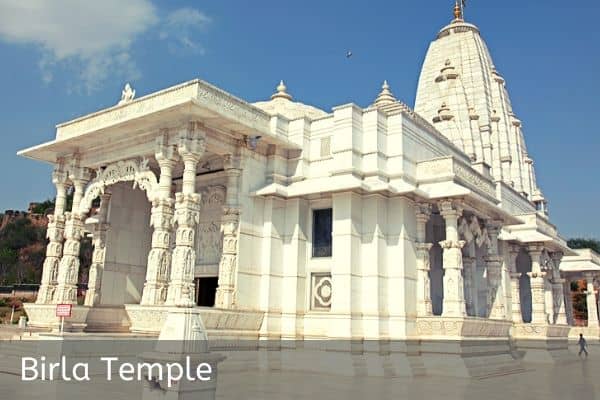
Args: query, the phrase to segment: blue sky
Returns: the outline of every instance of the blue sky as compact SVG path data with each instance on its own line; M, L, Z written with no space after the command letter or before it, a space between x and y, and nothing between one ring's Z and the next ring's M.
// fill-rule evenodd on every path
M352 101L366 107L378 93L382 80L387 79L397 97L412 105L421 64L428 45L439 29L450 21L453 0L385 1L322 0L286 1L194 1L110 0L81 2L76 0L0 0L0 126L3 144L0 148L0 209L25 209L29 201L43 200L54 195L49 166L15 156L17 150L53 139L55 124L117 103L125 81L130 81L140 96L198 76L248 101L267 99L280 79L285 79L289 91L297 100L326 109ZM551 218L565 236L600 237L599 186L600 131L598 127L600 83L600 1L582 0L572 3L557 0L533 1L506 0L497 2L470 0L466 12L467 20L478 25L490 48L497 68L505 76L516 114L523 122L528 148L536 163L538 181L550 203ZM355 54L349 60L344 55L349 49Z

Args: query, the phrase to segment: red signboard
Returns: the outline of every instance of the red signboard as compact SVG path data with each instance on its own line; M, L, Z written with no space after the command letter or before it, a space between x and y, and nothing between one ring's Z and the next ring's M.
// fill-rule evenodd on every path
M59 317L70 318L72 314L72 304L57 304L56 309L56 316Z

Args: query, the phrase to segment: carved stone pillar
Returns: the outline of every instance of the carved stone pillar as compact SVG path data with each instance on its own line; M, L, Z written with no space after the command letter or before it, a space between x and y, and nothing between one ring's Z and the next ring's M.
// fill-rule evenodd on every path
M75 189L73 200L72 209L71 213L66 213L65 234L65 240L62 259L60 260L59 267L56 292L53 301L57 304L77 304L77 286L80 263L79 259L80 251L80 241L83 235L83 218L86 216L79 214L79 205L82 198L85 185L89 180L90 176L90 172L86 169L75 166L70 177Z
M92 258L92 263L89 270L88 283L88 288L84 304L91 307L98 305L100 301L102 276L104 267L106 248L106 238L108 227L107 219L108 209L111 194L107 192L100 196L101 199L98 216L98 220L93 229L93 242L94 248Z
M517 266L516 262L519 252L519 246L511 244L508 247L508 259L510 271L511 285L511 301L512 321L515 323L522 323L523 319L521 310L520 291L520 281L521 273L517 272Z
M575 323L573 315L572 293L571 290L571 280L567 278L563 284L563 291L565 299L566 311L567 324L573 327Z
M565 299L564 292L564 287L565 279L562 279L560 275L560 264L563 256L563 252L555 252L550 254L551 257L554 264L554 277L552 283L554 311L556 317L555 324L566 325L568 324L567 320Z
M531 322L539 324L548 324L546 311L545 288L546 271L542 271L541 258L543 250L543 244L532 243L528 247L532 265L532 271L527 273L530 278L531 284L532 302L532 311Z
M66 200L66 193L68 177L61 160L57 166L53 173L52 179L57 191L53 215L48 215L48 223L46 236L49 241L46 250L46 255L43 266L41 283L36 302L38 304L52 304L57 282L59 263L62 255L64 235L65 219L64 215Z
M463 257L464 281L464 287L466 308L466 312L468 316L477 317L477 288L475 284L476 262L477 261L475 257Z
M236 302L236 291L235 284L237 271L240 211L239 198L241 167L241 161L240 157L229 155L225 157L225 170L227 177L227 185L226 204L224 208L222 220L223 248L221 259L219 265L219 271L218 286L216 294L215 305L218 308L233 308Z
M174 202L171 196L172 171L177 159L174 146L168 145L166 134L157 138L156 144L157 148L155 156L160 168L160 173L158 189L152 205L150 223L154 230L152 236L151 249L148 255L146 278L140 305L160 305L165 302L167 294L167 285L171 261L170 245Z
M429 316L433 314L432 310L430 276L430 256L429 252L432 246L432 243L426 243L426 224L430 217L431 213L431 205L427 204L418 204L416 216L417 224L417 241L416 245L417 267L417 316Z
M491 319L498 319L502 320L506 319L506 308L504 302L502 279L502 259L499 254L498 245L498 238L501 227L498 223L487 224L486 229L489 235L490 241L488 247L488 254L486 258L488 286L488 292L487 301L489 309L489 315Z
M544 265L543 268L546 272L544 283L544 288L546 308L546 318L549 324L554 324L555 310L555 305L554 290L552 283L555 276L553 267L550 260L547 257L544 261Z
M564 284L565 280L561 278L555 278L552 283L553 287L553 293L554 303L557 304L557 310L555 323L561 325L568 325L564 292Z
M196 191L196 167L205 149L205 140L203 134L196 130L195 124L190 124L190 128L180 136L178 150L184 164L182 192L176 194L175 211L175 220L177 227L175 242L172 259L170 279L166 304L184 307L193 307L195 303L195 296L194 273L196 257L195 248L195 231L199 221L200 203L200 196Z
M593 273L586 273L585 276L587 286L586 297L587 303L588 323L588 327L599 327L598 310L593 279L594 279Z
M462 317L466 316L466 310L462 272L463 265L462 260L462 248L466 242L459 240L457 222L462 210L455 202L448 200L444 200L439 203L440 213L445 220L446 228L446 240L439 242L443 250L444 286L443 310L442 315L446 317Z

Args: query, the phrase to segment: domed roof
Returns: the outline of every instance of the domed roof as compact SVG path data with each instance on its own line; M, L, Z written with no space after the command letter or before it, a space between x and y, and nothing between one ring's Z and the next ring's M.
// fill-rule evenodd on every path
M293 97L287 92L287 88L282 80L277 88L277 92L272 95L270 101L265 101L253 103L253 105L261 109L271 115L281 115L287 119L292 120L300 118L317 119L327 115L328 113L315 107L298 102L292 101Z
M496 69L487 46L482 38L478 26L462 21L460 13L450 24L441 29L436 38L430 45L426 55L419 80L414 110L428 121L433 123L436 128L475 161L483 161L490 165L495 179L504 181L531 199L538 189L536 183L532 160L527 153L520 121L514 114L504 79Z

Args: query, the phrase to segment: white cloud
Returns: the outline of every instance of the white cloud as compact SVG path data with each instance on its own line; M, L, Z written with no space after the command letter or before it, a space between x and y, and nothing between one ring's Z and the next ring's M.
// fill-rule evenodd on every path
M91 1L69 0L0 0L0 39L10 43L39 45L43 53L38 64L42 73L42 78L46 83L53 79L53 70L58 66L65 67L74 72L79 81L88 92L96 89L101 82L113 73L125 79L134 79L139 73L129 53L129 49L134 39L158 21L155 8L149 0L113 0Z
M135 39L158 23L160 19L154 6L150 0L107 0L93 1L71 0L0 0L0 40L10 43L21 44L33 44L39 46L42 53L39 63L43 81L51 82L56 68L65 68L74 73L78 83L89 92L97 89L102 82L109 77L117 77L121 79L136 79L140 74L130 52L131 46ZM163 22L163 27L160 32L161 38L177 42L181 47L197 51L201 48L191 37L192 32L208 23L210 19L195 9L185 8L171 12Z
M186 7L178 9L168 14L159 36L162 40L169 40L169 47L173 52L191 51L203 54L205 50L200 43L192 37L212 22L210 17L196 9Z

